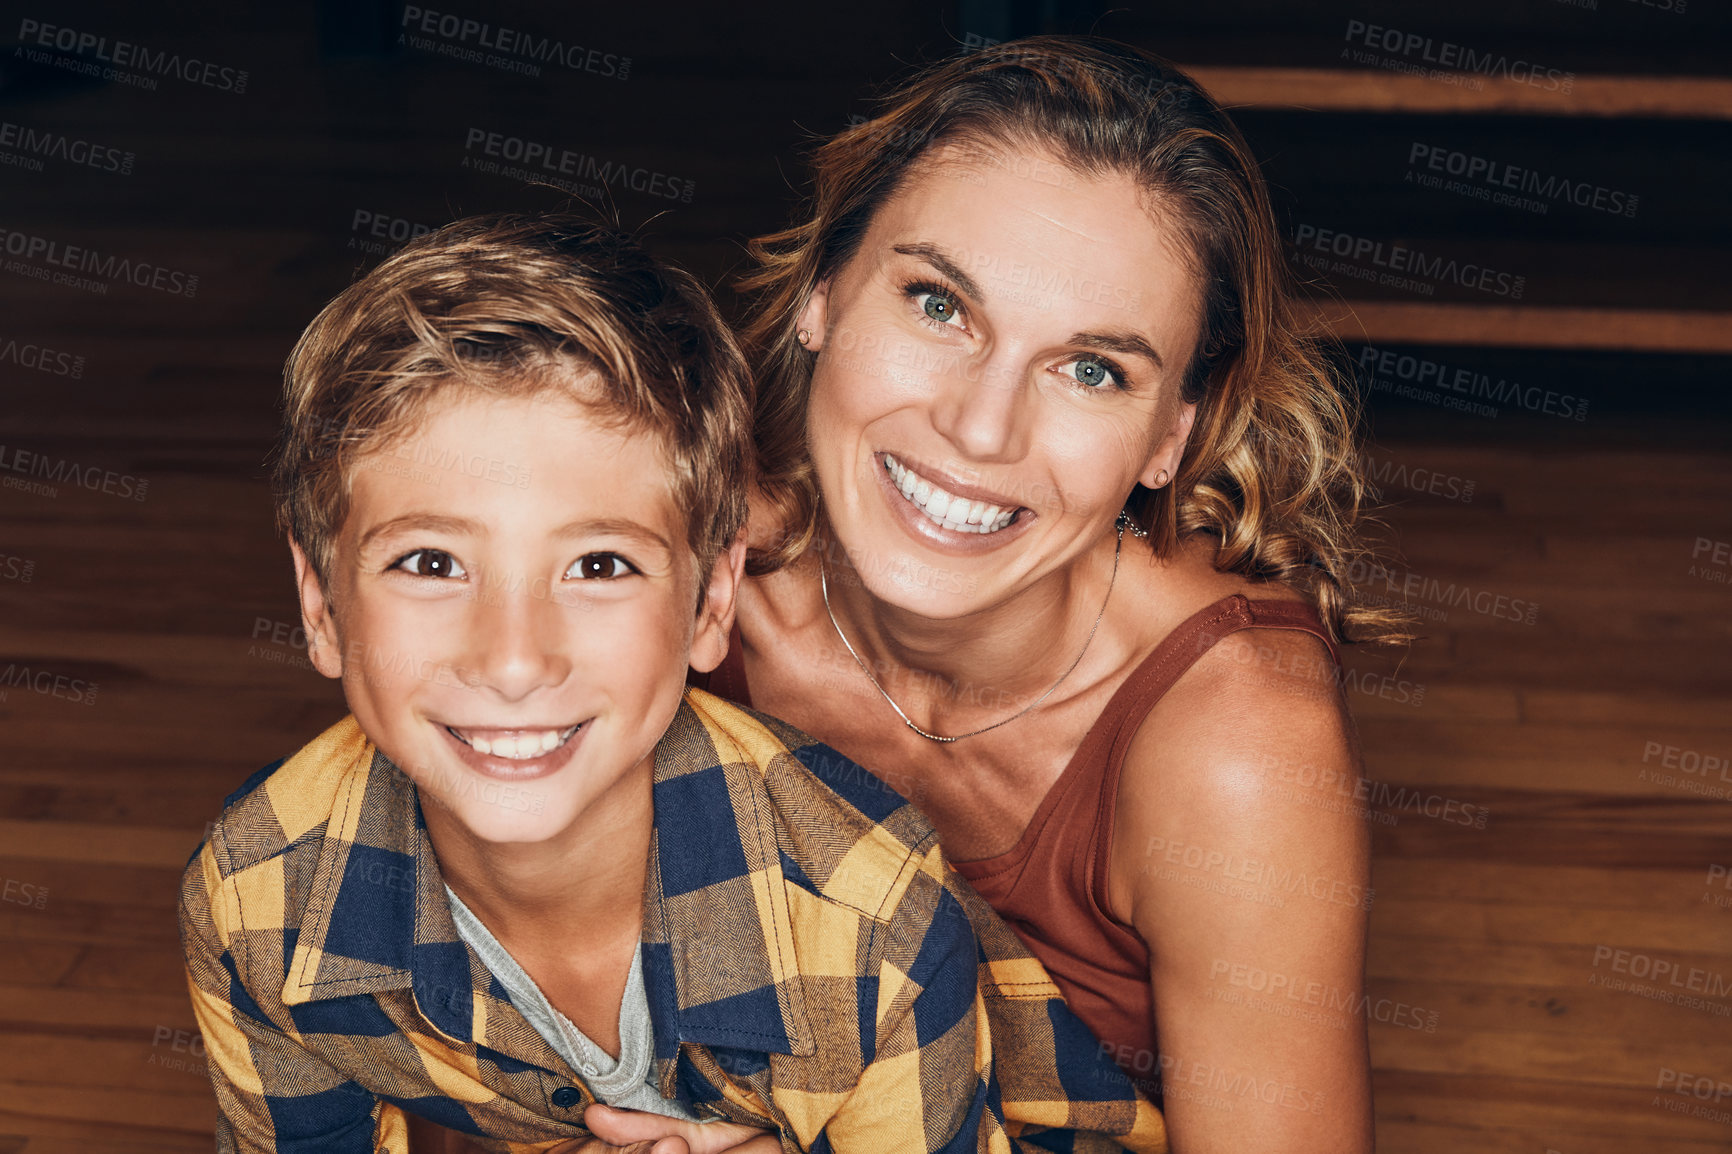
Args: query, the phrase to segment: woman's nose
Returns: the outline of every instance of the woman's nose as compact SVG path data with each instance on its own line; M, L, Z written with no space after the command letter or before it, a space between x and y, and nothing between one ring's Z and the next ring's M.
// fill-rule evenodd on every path
M957 369L940 379L932 410L933 425L955 448L960 456L979 461L1006 461L1019 459L1026 453L1031 401L1026 366L1005 355L986 355L961 362Z

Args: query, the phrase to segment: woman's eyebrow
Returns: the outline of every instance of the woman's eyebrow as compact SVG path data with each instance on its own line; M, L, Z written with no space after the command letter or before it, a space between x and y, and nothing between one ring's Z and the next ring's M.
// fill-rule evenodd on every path
M1126 331L1095 331L1073 333L1068 343L1104 351L1142 356L1164 370L1164 360L1156 349L1138 333ZM924 242L892 245L892 250L900 254L921 259L955 282L964 293L978 302L984 303L985 297L977 282L938 246Z
M979 302L984 303L985 297L976 281L940 248L929 243L894 244L893 250L899 254L914 257L925 261L954 282L965 294Z
M1158 367L1164 369L1164 361L1156 349L1138 333L1119 331L1103 332L1078 332L1070 337L1069 343L1110 352L1139 355L1148 359Z

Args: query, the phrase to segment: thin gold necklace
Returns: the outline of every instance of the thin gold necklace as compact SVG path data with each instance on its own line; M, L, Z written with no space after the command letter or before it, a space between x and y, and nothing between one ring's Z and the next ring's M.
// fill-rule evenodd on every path
M982 728L954 736L943 736L927 731L912 721L884 689L849 641L835 617L828 598L826 569L823 552L820 552L821 591L827 614L838 636L861 670L888 704L913 732L933 742L950 743L995 729L1019 718L1036 708L1062 684L1080 663L1097 631L1115 583L1127 518L1120 517L1112 571L1106 596L1082 648L1076 658L1055 683L1036 700L1009 717Z

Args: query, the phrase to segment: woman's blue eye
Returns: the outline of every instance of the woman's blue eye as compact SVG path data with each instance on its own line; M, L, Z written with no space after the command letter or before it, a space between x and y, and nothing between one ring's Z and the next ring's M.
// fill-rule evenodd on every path
M438 550L421 549L411 552L398 560L392 567L419 577L446 578L460 578L468 576L460 563L449 553Z
M921 302L923 311L928 318L940 324L948 325L959 315L954 301L948 297L929 291L917 293L917 298L923 298Z
M599 552L583 555L570 568L567 575L583 580L612 579L629 575L637 571L625 559L617 554L608 552Z
M1069 373L1078 383L1090 388L1102 388L1121 383L1115 372L1104 362L1089 357L1068 363L1067 369L1074 370Z

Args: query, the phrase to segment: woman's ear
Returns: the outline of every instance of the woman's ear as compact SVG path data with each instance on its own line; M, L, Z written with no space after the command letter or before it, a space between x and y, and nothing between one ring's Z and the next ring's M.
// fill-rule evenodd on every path
M310 661L319 672L329 678L340 679L343 674L341 647L331 606L318 576L299 544L291 539L290 544Z
M822 348L828 321L827 310L827 296L830 280L826 278L815 285L798 317L798 332L807 333L809 338L801 342L802 347L812 352L817 352Z
M1195 419L1196 402L1181 403L1171 426L1156 446L1138 480L1144 486L1152 490L1168 485L1176 474Z

